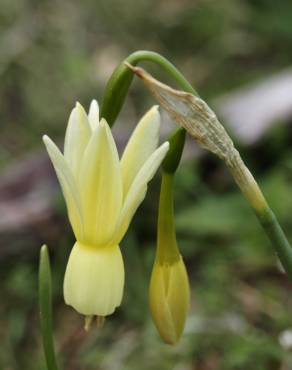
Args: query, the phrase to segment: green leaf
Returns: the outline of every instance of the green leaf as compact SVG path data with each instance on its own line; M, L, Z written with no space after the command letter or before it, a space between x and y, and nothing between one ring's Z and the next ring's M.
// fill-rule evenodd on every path
M59 370L57 363L55 354L53 338L52 321L52 290L50 262L49 258L48 249L46 245L42 245L40 253L39 272L39 298L40 318L43 346L48 370Z

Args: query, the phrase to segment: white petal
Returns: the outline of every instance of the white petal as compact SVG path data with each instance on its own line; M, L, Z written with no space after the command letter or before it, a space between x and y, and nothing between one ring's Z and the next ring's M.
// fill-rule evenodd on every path
M99 108L98 103L96 100L92 100L92 101L90 105L88 116L89 121L92 131L93 131L97 128L99 121Z
M84 153L83 161L80 169L79 186L84 214L85 239L87 244L96 245L105 245L112 237L120 213L122 202L122 185L119 158L114 140L112 136L111 131L105 120L101 120L97 128L93 134Z
M62 154L54 143L47 135L43 136L43 140L53 165L57 175L66 203L70 221L76 238L82 241L83 233L83 225L82 210L81 203L78 191L77 185L70 169Z
M102 248L95 248L90 246L86 246L76 242L71 252L66 270L64 282L64 296L66 304L70 305L80 313L86 315L106 316L112 314L120 304L123 296L124 280L124 266L122 257L119 246L114 246Z
M124 151L121 161L121 166L123 181L123 192L125 197L135 177L149 156L154 152L158 145L160 125L160 115L158 110L158 106L154 106L142 117L132 135Z
M115 235L114 242L120 241L123 237L134 214L146 195L147 187L148 182L152 179L157 170L164 158L169 148L169 144L170 143L166 142L162 145L151 155L138 173L133 182L125 199L121 213L120 220Z
M71 170L76 179L79 172L81 160L85 149L87 145L91 135L91 131L86 112L82 106L78 103L76 103L76 107L72 111L69 120L65 135L64 152L64 156L71 169Z

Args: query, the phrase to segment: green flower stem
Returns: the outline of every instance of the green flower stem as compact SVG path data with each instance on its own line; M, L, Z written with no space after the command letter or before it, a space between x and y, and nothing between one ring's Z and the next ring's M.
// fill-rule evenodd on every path
M179 165L181 158L185 142L186 131L182 128L179 128L172 133L167 140L168 140L169 144L169 149L167 154L163 162L162 163L162 167L163 171L169 174L174 174L176 171Z
M264 230L271 242L273 247L281 262L281 263L291 281L292 279L292 250L291 246L288 241L285 234L282 229L276 217L268 205L266 208L260 211L255 210L258 219Z
M178 124L186 129L190 135L203 147L216 155L225 162L238 186L255 212L264 230L271 241L274 248L282 264L288 275L292 279L292 249L285 235L262 193L253 176L243 162L231 139L217 118L215 114L204 101L193 96L173 89L157 80L143 69L129 65L129 68L140 77L153 96Z
M149 51L136 51L128 56L125 60L118 65L114 71L106 86L101 107L101 117L106 119L109 125L113 125L121 109L134 76L133 72L125 65L125 62L135 66L140 62L149 61L159 65L168 74L175 79L175 80L182 89L195 95L198 95L195 90L185 78L177 69L177 68L164 57L157 53Z
M234 153L229 160L225 161L225 162L238 186L254 211L260 223L271 242L273 247L281 262L284 269L291 280L292 280L292 249L276 217L269 206L259 186L253 176L244 163L239 155L238 151L234 150Z
M174 174L170 174L163 171L162 176L159 205L158 222L157 248L156 257L159 261L172 263L178 260L180 256L179 250L177 245L175 229L174 218L173 194L174 184Z
M47 367L48 370L59 370L57 363L55 354L53 338L52 321L52 302L51 273L48 249L46 245L43 245L40 252L39 273L39 298L40 318L42 337L44 351Z
M128 56L124 61L120 63L114 71L106 86L101 107L101 117L105 118L110 126L113 125L122 107L131 84L133 80L134 74L124 63L128 63L135 66L140 62L150 61L158 65L177 82L181 89L198 96L197 92L174 65L161 55L157 53L149 51L136 51ZM183 128L178 128L170 137L170 148L162 166L168 173L174 173L176 170L180 161L185 139L185 133Z

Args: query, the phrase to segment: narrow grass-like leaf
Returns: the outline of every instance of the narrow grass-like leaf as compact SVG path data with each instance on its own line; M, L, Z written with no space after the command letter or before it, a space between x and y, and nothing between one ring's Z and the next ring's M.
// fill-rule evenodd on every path
M48 370L59 370L57 363L55 354L53 338L52 319L52 297L50 260L49 259L48 249L46 245L42 245L40 253L39 272L39 300L40 318L43 346L47 367Z

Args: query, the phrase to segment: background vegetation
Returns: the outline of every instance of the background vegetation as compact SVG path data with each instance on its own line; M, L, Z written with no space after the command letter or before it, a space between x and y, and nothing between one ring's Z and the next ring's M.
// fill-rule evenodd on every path
M55 328L56 344L65 369L190 370L287 370L292 368L291 338L292 334L292 286L281 272L269 244L252 213L220 162L206 154L199 157L193 156L180 167L176 182L175 203L179 244L186 261L192 285L192 305L185 334L177 347L161 344L150 319L147 303L147 290L155 246L155 235L159 179L154 180L146 199L136 216L131 228L122 244L127 268L127 282L123 305L113 317L109 318L102 330L92 329L89 334L84 334L82 318L64 304L62 294L62 279L73 239L60 193L54 201L56 231L53 235L45 229L38 239L32 238L33 228L23 239L12 236L0 241L0 318L0 369L45 369L40 340L37 301L37 276L38 254L41 243L49 241L53 268ZM80 2L65 0L0 0L0 128L0 168L2 173L28 156L35 156L44 151L40 136L45 133L56 139L62 139L69 112L77 99L87 106L93 97L101 98L104 86L114 67L129 53L138 49L149 49L160 52L176 64L205 99L212 99L246 83L259 80L290 65L292 56L292 1L240 0L203 1L181 0L160 1L148 0L88 0ZM255 174L288 236L292 240L292 205L291 188L292 178L291 127L279 124L252 147L241 146L242 155ZM133 123L154 102L137 81L132 88L117 128L125 121ZM153 73L169 82L156 68ZM256 103L249 109L258 109ZM1 249L9 250L3 256Z

